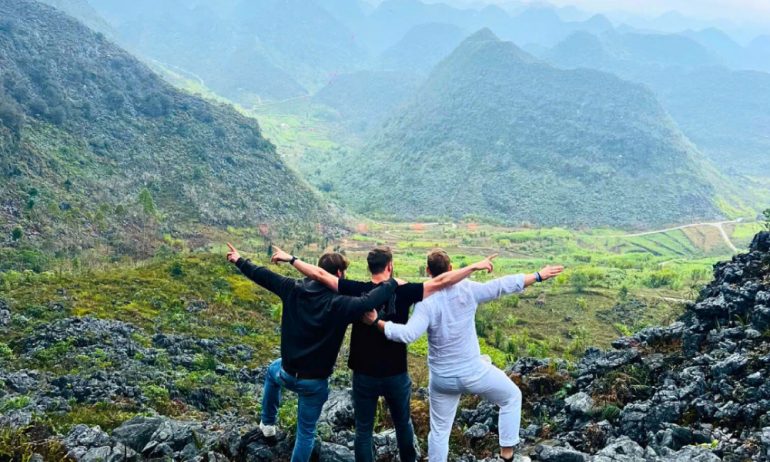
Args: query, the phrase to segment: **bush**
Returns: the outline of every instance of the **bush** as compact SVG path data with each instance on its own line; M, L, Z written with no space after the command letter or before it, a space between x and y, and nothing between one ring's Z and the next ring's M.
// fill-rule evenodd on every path
M666 269L656 271L648 275L644 283L649 288L657 289L658 288L668 287L674 289L678 287L680 281L680 277L678 273L672 270Z
M6 343L0 342L0 360L3 360L12 359L14 356L13 350Z
M24 120L24 116L20 110L14 105L0 100L0 123L9 128L11 132L17 135L20 133Z
M17 227L14 227L11 233L11 236L14 241L16 241L20 240L23 236L24 235L23 230L20 226L15 226Z

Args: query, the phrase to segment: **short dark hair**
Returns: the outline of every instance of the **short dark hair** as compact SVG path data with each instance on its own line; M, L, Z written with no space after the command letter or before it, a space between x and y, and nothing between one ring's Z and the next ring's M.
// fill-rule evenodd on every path
M389 263L392 262L393 257L391 249L386 246L378 246L370 251L367 257L367 261L369 270L372 275L380 274L384 271Z
M448 271L451 264L450 258L444 250L440 249L434 249L427 255L427 265L431 275L435 277Z
M329 273L335 275L339 272L343 272L347 270L349 263L348 259L343 255L339 253L333 253L326 253L319 258L318 265L320 267Z

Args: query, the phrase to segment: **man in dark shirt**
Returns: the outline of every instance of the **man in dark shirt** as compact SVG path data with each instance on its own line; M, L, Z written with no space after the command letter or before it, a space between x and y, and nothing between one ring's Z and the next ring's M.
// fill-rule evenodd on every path
M357 462L368 462L374 459L372 437L377 404L380 396L385 397L395 427L401 462L413 462L417 458L410 415L411 381L408 373L406 344L390 341L380 332L357 319L353 324L348 365L353 371L353 395L356 426L355 455ZM395 292L395 297L378 309L379 319L405 324L408 320L410 307L437 291L461 281L477 270L492 270L492 256L478 263L456 271L445 273L446 277L435 278L423 283L406 283L399 285ZM310 278L319 281L342 295L359 296L371 292L385 281L390 280L393 272L393 256L388 247L379 247L372 250L366 258L371 275L371 282L358 282L336 277L307 263L295 264L295 268ZM274 261L286 261L290 256L276 247L273 256Z
M277 413L280 402L282 388L287 388L297 393L299 401L298 405L296 438L291 462L307 462L312 452L317 424L323 405L328 397L328 378L331 374L348 325L373 309L387 303L391 299L397 283L388 276L376 289L359 297L349 297L336 294L317 281L308 279L298 280L282 276L242 258L237 250L228 243L230 250L227 256L248 278L280 297L283 303L281 326L281 359L276 360L268 367L264 387L260 428L266 436L274 436ZM319 261L319 266L336 278L343 278L348 265L347 259L339 254L324 254ZM303 264L295 257L289 256L283 260L293 265Z

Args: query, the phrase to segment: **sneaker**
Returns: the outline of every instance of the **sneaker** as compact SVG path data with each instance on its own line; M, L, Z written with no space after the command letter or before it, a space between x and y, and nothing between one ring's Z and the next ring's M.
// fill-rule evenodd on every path
M275 436L276 434L276 426L274 425L265 425L260 422L259 427L264 437L270 438Z

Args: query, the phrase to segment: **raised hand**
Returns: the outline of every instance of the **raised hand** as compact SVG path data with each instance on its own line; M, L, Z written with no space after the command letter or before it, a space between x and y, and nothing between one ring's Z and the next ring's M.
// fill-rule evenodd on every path
M557 276L563 272L564 268L563 266L551 266L549 265L540 270L539 272L543 281L550 279Z
M289 253L286 252L274 245L273 246L273 253L271 259L271 263L278 264L282 262L287 262L291 261L292 257Z
M377 319L377 311L375 310L371 310L363 315L361 319L361 322L367 325L372 325Z
M475 271L485 270L489 273L492 273L494 269L493 261L499 254L494 254L487 257L483 260L474 264L473 267Z
M236 263L241 257L238 251L232 244L228 242L227 245L229 249L229 253L228 251L227 256L228 261L232 263Z

